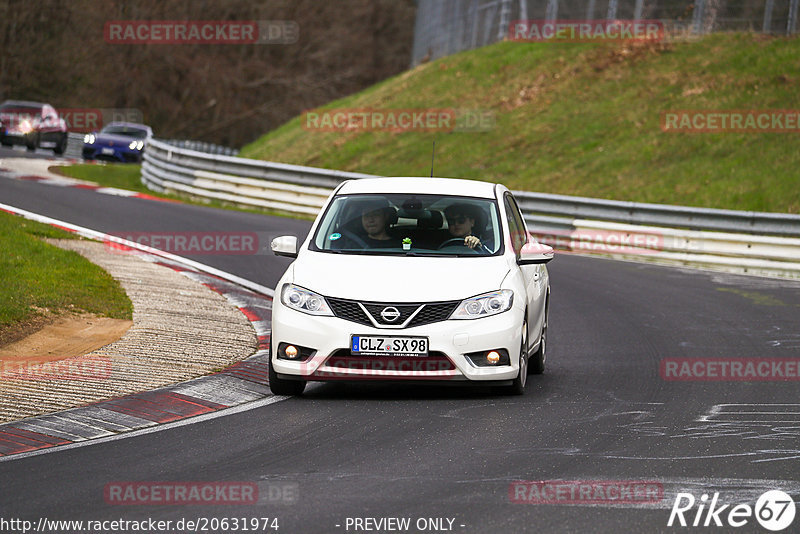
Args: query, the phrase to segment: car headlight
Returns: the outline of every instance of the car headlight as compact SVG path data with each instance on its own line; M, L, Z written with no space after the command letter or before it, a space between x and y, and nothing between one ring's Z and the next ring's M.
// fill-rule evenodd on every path
M296 310L313 315L323 315L332 316L333 314L324 297L311 291L292 284L287 284L283 286L281 296L281 302L285 305Z
M19 131L24 134L30 133L33 129L31 122L27 120L23 120L22 122L21 120L19 127Z
M463 300L450 317L452 319L474 319L493 315L507 311L511 308L513 301L513 291L506 289L502 289Z
M91 134L86 134L84 137L84 143L87 144L94 144L96 140L96 138L94 135L90 133Z
M136 141L131 141L129 145L129 149L134 150L136 149L137 143Z
M136 149L138 150L142 150L144 146L144 141L140 140L138 142L137 140Z

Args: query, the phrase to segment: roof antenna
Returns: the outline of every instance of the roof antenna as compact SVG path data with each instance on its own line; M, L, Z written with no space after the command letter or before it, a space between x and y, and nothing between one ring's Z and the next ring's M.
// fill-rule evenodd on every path
M432 154L431 163L431 171L430 176L432 179L433 175L434 162L435 148L435 139L433 142Z

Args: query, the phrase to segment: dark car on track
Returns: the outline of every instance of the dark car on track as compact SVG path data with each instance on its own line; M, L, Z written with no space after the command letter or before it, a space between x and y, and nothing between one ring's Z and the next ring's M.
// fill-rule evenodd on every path
M58 114L55 108L49 104L36 102L8 100L0 104L0 144L5 146L24 145L29 150L34 151L37 147L50 148L57 154L63 154L66 148L68 139L66 123Z
M148 126L143 124L122 122L112 122L103 127L100 131L87 134L84 138L84 144L82 154L84 159L91 160L96 159L123 162L141 162L146 145L152 135L152 129Z

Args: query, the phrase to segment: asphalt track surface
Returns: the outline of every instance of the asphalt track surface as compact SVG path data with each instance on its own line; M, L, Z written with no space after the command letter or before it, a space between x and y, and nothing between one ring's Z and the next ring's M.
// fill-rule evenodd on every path
M453 519L452 533L731 531L731 527L666 527L676 492L720 494L720 503L751 503L766 490L781 489L800 500L800 402L797 381L727 382L665 381L658 370L663 358L797 358L800 353L800 284L559 254L549 265L552 291L548 368L544 375L530 377L525 396L505 397L490 389L378 384L310 384L304 396L219 418L139 436L0 463L0 518L85 520L277 517L281 533L367 532L346 527L348 518L404 517ZM0 202L105 232L258 231L270 236L292 233L303 237L310 222L187 205L103 195L90 191L8 179L0 175ZM106 484L121 481L238 481L292 485L298 498L234 506L111 506L103 499ZM518 480L618 481L641 480L661 483L665 498L657 504L536 504L511 502L508 486ZM248 256L206 255L191 258L273 288L289 261L265 254ZM766 532L752 517L740 532ZM800 530L800 517L786 532ZM696 507L685 515L692 522Z

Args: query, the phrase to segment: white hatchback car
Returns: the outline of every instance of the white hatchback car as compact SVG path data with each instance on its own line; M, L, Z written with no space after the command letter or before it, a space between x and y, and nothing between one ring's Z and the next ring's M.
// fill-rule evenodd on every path
M270 246L275 254L296 258L277 285L272 314L269 380L273 394L300 395L308 381L348 380L437 381L506 386L509 392L523 394L528 373L542 373L545 365L550 286L546 263L553 258L553 248L535 242L510 191L502 185L468 180L433 178L376 178L343 182L331 195L299 249L295 235L275 238Z

